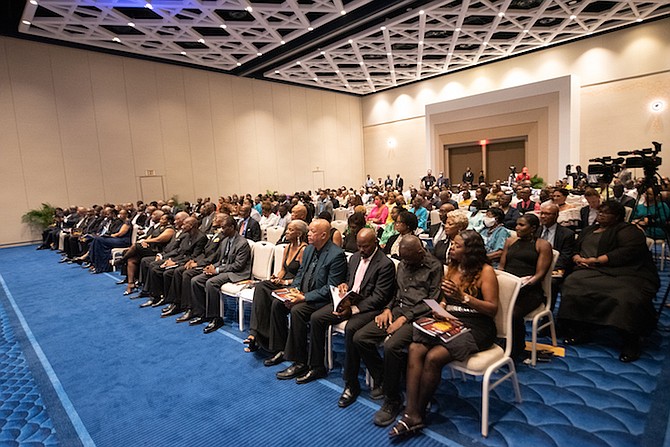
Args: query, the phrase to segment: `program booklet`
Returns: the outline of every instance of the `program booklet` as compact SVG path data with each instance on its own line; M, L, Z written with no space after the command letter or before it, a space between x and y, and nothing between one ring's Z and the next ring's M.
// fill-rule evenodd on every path
M272 291L272 296L284 302L291 301L293 297L301 295L300 291L296 288L283 288Z
M446 319L442 320L437 320L431 317L423 317L414 322L412 326L429 335L440 338L445 344L462 334L470 331L470 329L464 326L462 322L445 310L434 300L424 300L434 312Z
M352 291L348 291L344 296L340 297L339 291L338 287L330 286L330 290L333 303L333 307L336 312L341 312L347 307L358 304L363 300L363 296L357 293Z

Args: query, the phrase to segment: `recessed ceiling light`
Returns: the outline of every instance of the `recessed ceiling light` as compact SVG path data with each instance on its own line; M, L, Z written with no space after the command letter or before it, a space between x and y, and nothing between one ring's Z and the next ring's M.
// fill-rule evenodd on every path
M239 61L236 65L238 66L238 67L242 65Z
M325 51L321 51L320 53L321 55L325 55L327 53Z
M153 7L151 3L147 2L148 3L145 3L144 7L151 10L153 9Z
M503 12L499 12L498 15L500 17L504 17L505 15L505 13Z
M381 26L380 29L382 31L386 30L386 27L385 26Z
M341 10L340 13L342 15L346 15L346 11L345 10Z
M425 43L423 41L419 41L418 44L420 46L421 46Z
M419 15L422 15L426 12L424 10L420 10L419 13Z
M187 54L187 53L183 51L179 54L186 56Z
M132 22L128 22L127 26L128 25L130 27L135 27L135 24Z
M298 61L297 60L296 65L301 65L301 63L302 62Z
M530 30L527 29L523 30L523 33L529 33L529 31Z
M31 22L27 20L22 20L22 23L25 25L31 25Z
M461 30L460 26L459 28L455 28L455 32L460 32Z
M362 61L358 63L360 64L359 65L363 66L364 64L364 62Z
M656 100L651 103L650 107L653 112L660 112L664 110L665 106L665 105L664 101L660 100Z
M115 37L111 40L114 42L120 43L122 41L117 37Z
M198 43L205 44L205 40L202 38L197 41L200 42Z
M35 6L38 5L38 1L36 0L30 0L30 4L35 5Z
M259 52L258 51L257 56L262 56L262 54L263 53Z
M284 42L286 41L282 40L279 42L283 45L286 43Z
M222 25L221 23L220 28L225 29L227 28L227 25L223 24Z
M349 44L352 44L353 42L352 38L351 40L350 38L348 41Z
M313 31L314 28L310 26L311 27L306 28L309 30L307 31Z
M246 11L250 13L253 12L253 8L251 6L247 6L245 9Z
M576 19L576 15L570 15L569 18L570 20L574 20Z

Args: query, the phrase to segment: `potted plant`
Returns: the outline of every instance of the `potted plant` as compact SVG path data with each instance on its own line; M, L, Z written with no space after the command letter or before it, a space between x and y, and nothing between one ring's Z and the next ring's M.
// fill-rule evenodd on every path
M54 220L55 208L51 205L43 202L41 208L33 209L26 212L22 217L22 222L27 224L35 229L42 231L52 224Z

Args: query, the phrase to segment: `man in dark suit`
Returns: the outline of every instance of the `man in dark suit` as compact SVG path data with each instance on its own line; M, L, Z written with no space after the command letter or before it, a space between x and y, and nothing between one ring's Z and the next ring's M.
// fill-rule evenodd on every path
M330 325L347 321L345 332L345 342L348 349L351 345L355 332L372 320L392 298L395 285L395 267L392 261L378 248L376 234L372 228L363 228L358 233L356 238L358 249L352 256L348 264L348 281L339 285L339 291L343 294L349 291L357 293L363 300L347 307L336 313L332 303L326 305L313 313L310 319L310 338L309 373L296 379L298 383L305 383L326 376L327 371L324 365L326 333ZM345 407L353 403L360 392L360 386L358 380L358 372L360 368L360 358L355 350L347 350L344 370L345 388L338 406Z
M254 219L250 217L251 213L251 206L245 203L240 210L240 216L241 220L239 223L238 231L240 235L255 242L260 241L261 237L261 229L259 223Z
M281 380L293 379L308 373L308 352L307 348L308 324L313 313L330 302L331 298L330 286L337 286L346 280L347 268L346 258L343 250L330 241L330 223L326 220L316 218L309 226L308 238L310 245L305 249L301 266L293 282L300 293L287 302L291 315L291 322L288 338L283 354L283 358L293 362L291 366L277 373L277 378ZM270 325L278 325L285 324L285 315L280 315L276 312ZM281 358L281 354L277 354L275 358Z
M588 203L588 205L581 208L580 211L580 222L578 228L581 230L596 223L596 219L601 201L600 195L594 188L587 188L584 193L584 197Z
M624 193L624 185L617 180L616 179L612 188L613 192L613 199L621 203L625 207L632 208L630 209L635 209L636 203L635 199L628 195Z
M400 255L401 259L396 276L397 286L395 296L376 318L355 333L352 346L359 354L365 363L376 384L383 384L384 404L374 417L374 423L379 426L385 426L394 422L402 407L401 387L401 376L408 346L412 342L413 324L417 319L430 313L430 309L424 300L429 298L439 300L443 268L438 260L425 251L420 240L415 235L404 236L400 244ZM384 343L384 359L379 355L378 343Z
M400 174L397 174L397 176L395 180L395 189L401 192L403 191L404 181Z
M251 250L248 241L236 231L234 218L226 215L222 229L222 234L225 238L220 244L221 255L217 264L210 264L203 269L203 273L194 277L191 281L191 309L194 316L189 322L190 325L197 325L206 321L210 322L203 332L207 334L215 331L223 325L223 320L220 315L220 288L224 283L241 281L251 278Z
M182 227L182 236L179 238L180 242L174 251L165 254L161 264L153 263L147 272L143 290L148 291L150 295L149 300L139 306L145 308L151 306L156 307L165 303L164 296L166 293L164 277L166 272L178 267L183 264L192 257L195 257L201 254L207 241L207 236L198 229L198 220L194 217L189 217L184 220ZM167 286L171 284L168 281Z
M389 190L393 188L394 182L392 178L391 180L391 176L389 173L384 181L384 189L388 191Z
M520 216L520 213L518 209L510 205L512 197L511 195L504 192L500 190L497 195L498 204L504 213L503 225L508 229L513 230L515 229L517 220Z
M554 250L559 252L556 264L552 273L552 312L561 286L565 277L571 272L573 264L572 258L576 249L575 233L566 227L557 224L557 220L559 212L558 206L551 203L547 203L541 206L540 215L539 219L541 224L537 236L548 241Z

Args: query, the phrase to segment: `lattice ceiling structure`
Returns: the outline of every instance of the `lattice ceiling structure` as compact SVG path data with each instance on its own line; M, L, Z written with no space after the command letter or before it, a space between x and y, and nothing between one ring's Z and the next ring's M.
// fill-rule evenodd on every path
M526 52L653 19L670 16L670 0L461 0L451 1L277 0L30 0L25 3L18 29L20 33L90 47L213 69L235 75L274 80L362 95L520 54Z

